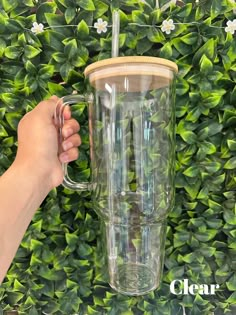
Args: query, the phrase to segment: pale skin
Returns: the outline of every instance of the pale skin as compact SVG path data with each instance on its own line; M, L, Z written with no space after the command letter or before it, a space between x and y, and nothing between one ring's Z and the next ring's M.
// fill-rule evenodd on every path
M58 155L58 135L53 118L58 98L54 96L48 100L40 103L29 113L24 116L20 122L18 128L18 148L15 160L9 168L0 178L0 279L1 284L14 257L26 230L32 218L42 202L51 189L61 184L63 179L63 175L61 163L69 162L78 158L78 146L82 143L79 134L78 136L79 126L77 121L72 118L68 107L64 112L64 116L65 122L62 131L63 140L62 147L62 152Z

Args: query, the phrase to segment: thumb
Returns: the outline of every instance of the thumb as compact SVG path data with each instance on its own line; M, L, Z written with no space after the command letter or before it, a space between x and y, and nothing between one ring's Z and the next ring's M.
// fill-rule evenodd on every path
M65 119L67 120L71 118L71 112L69 104L68 106L67 104L63 110L63 114L64 118ZM59 105L62 105L63 101L55 95L54 95L52 96L51 96L49 100L51 100L55 102L56 103L55 106L57 106L59 103L60 102L62 103ZM55 111L56 107L54 107L54 109Z
M58 103L60 99L56 96L53 96L49 98L49 99L41 101L37 106L36 109L46 115L53 117L54 114Z

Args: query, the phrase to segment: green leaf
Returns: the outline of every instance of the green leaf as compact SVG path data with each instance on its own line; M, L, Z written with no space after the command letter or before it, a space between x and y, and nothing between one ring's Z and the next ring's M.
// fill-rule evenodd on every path
M124 33L120 34L119 35L119 47L122 48L125 44L126 38L126 34Z
M146 24L145 16L143 12L144 11L138 10L133 10L131 14L132 14L132 21L135 23L142 24L140 25Z
M193 263L191 262L195 261L196 257L196 254L194 253L189 253L185 255L184 255L182 259L183 259L184 262L189 263Z
M215 153L216 151L216 146L213 144L209 142L205 141L199 144L199 148L201 151L203 153L207 155L209 154L210 155Z
M222 78L224 74L218 71L214 71L214 69L211 73L207 74L207 78L212 81L216 83Z
M35 57L39 54L40 54L41 50L42 49L36 48L30 45L26 45L24 50L24 54L26 58L31 59Z
M202 167L205 168L205 169L208 173L213 174L220 170L221 168L221 164L220 162L212 161L205 161L201 163Z
M14 137L10 137L3 139L2 142L3 147L12 147L14 145L15 141Z
M0 59L3 55L6 47L6 42L2 39L0 37Z
M186 4L180 8L180 9L177 14L177 16L182 17L180 18L185 18L189 16L191 14L192 10L192 3L188 3Z
M37 71L37 69L33 63L31 61L27 60L25 64L25 68L27 72L33 75L36 75ZM19 75L20 77L20 72Z
M196 143L197 139L197 138L196 134L192 131L184 130L185 131L181 131L180 135L183 140L187 143L189 144L193 144Z
M171 42L176 49L180 54L184 56L190 54L192 50L191 46L190 46L186 44L182 41L181 40L180 38L174 38Z
M45 13L45 17L47 22L52 29L53 29L53 26L64 25L66 24L64 16L52 13ZM56 27L55 30L57 30Z
M48 268L48 266L44 265L42 263L38 265L39 267L38 271L38 275L44 279L46 279L52 281L56 281L63 280L65 277L65 272L61 270L53 270Z
M84 39L89 35L89 28L87 24L83 19L78 25L77 28L79 38Z
M109 7L106 3L103 2L105 1L94 0L94 4L96 8L96 11L94 13L94 18L96 19L100 17L105 13L108 11ZM120 12L120 23L122 24L124 17L125 14L121 11Z
M17 130L17 127L19 122L22 117L22 115L21 114L16 112L11 112L13 113L6 113L6 119L8 123L13 130Z
M9 0L11 1L7 0L1 0L1 3L3 7L6 12L10 11L17 7L17 0Z
M76 39L71 39L73 40L68 41L65 46L64 52L68 59L70 60L74 58L78 53L78 47Z
M42 33L38 34L38 36L42 42L44 42L45 47L49 46L51 51L60 52L62 53L64 49L64 46L62 42L65 37L63 36L67 36L68 31L62 34L58 33L58 28L57 31L53 31L51 28L50 30L46 30ZM50 53L50 55L49 58L51 55Z
M228 5L227 1L225 0L220 1L218 0L212 0L211 10L210 15L212 19L213 19L219 15L223 14L222 13Z
M143 39L140 39L137 43L137 52L139 55L143 55L146 52L151 49L152 45L153 45L152 42L147 41L144 37Z
M185 35L181 37L180 38L181 41L188 45L192 45L196 43L198 39L199 36L197 32L192 32L190 33Z
M226 283L226 287L227 285L228 290L232 291L236 291L236 276L235 274L231 277L230 278Z
M160 57L165 58L167 59L171 57L173 52L172 53L172 48L171 43L168 42L161 48L160 53Z
M226 302L231 303L233 304L231 305L235 305L236 303L236 292L235 292L233 293L232 293L228 299L227 298Z
M30 249L31 251L35 251L36 252L37 250L41 250L43 246L43 243L42 242L35 239L31 239L30 244Z
M126 35L126 43L127 47L132 48L130 49L135 49L138 41L136 36L135 35L135 34L128 32Z
M19 303L22 299L24 295L24 293L20 292L9 292L8 295L7 300L10 305L15 305L19 304Z
M164 34L163 36L163 32L162 32L158 29L154 28L150 28L148 32L148 36L147 34L149 40L154 43L162 43L165 39Z
M0 97L5 104L12 105L17 103L18 101L19 103L19 98L13 93L2 93L0 96Z
M66 61L66 57L63 53L59 52L55 52L57 53L53 53L52 56L52 57L57 63L62 64Z
M216 248L207 246L202 247L204 246L202 246L199 250L199 251L201 254L202 255L205 257L212 257L215 253L216 252Z
M48 79L53 76L54 72L54 66L52 65L42 65L42 66L39 71L38 74L38 76L42 79Z
M195 165L191 166L184 171L183 174L189 177L194 177L198 176L200 171L199 166Z
M96 308L89 305L88 306L87 311L88 315L101 315L100 311L97 311Z
M16 59L21 55L23 51L22 47L16 46L9 46L7 47L6 47L4 51L5 57L9 58L10 59Z
M37 21L40 21L40 23L46 23L47 21L45 15L46 13L50 13L55 14L57 8L55 3L53 2L44 2L46 3L41 3L38 7L36 11L36 15Z
M57 95L59 97L65 96L67 93L67 91L62 85L51 82L48 82L48 88L51 95Z
M25 286L22 284L16 279L14 281L14 290L16 291L23 292L24 294L25 290Z
M216 235L218 231L213 229L209 230L208 230L204 232L195 232L194 236L200 241L203 242L207 242L214 238Z
M62 77L63 80L66 81L67 81L69 76L71 70L72 71L74 68L72 64L71 66L71 64L67 62L63 64L60 68L60 73Z
M236 151L236 140L232 139L228 139L227 142L227 144L230 150L232 151Z
M212 93L211 95L205 98L204 97L203 104L204 106L208 108L213 108L220 104L221 100L222 100L222 96L217 94L218 93Z
M199 48L197 52L194 54L193 59L192 61L195 66L198 62L199 62L203 55L204 55L210 60L214 60L216 56L216 47L217 41L212 38L205 43L205 44Z
M72 22L76 15L76 8L74 7L68 7L66 10L64 16L65 14L65 19L67 24L70 24Z
M225 209L223 213L224 220L229 224L232 225L234 225L235 227L236 223L236 217L234 213L232 213L234 212L226 209Z
M172 268L167 274L167 276L170 282L171 281L172 281L176 279L181 279L184 274L184 266L179 266Z
M187 117L186 115L186 121L192 121L193 123L196 122L197 122L197 121L202 113L201 114L201 109L199 107L195 107L197 108L193 108L190 112L189 110Z
M95 9L95 8L94 4L92 0L75 0L76 4L77 4L82 8L85 10L90 11L94 11Z
M74 233L66 233L65 238L66 236L66 241L69 246L74 247L77 245L78 245L78 236Z
M225 163L224 168L227 169L231 169L229 170L233 169L236 169L236 157L233 157L231 158Z
M213 65L210 59L209 59L204 53L200 60L200 71L204 73L208 73L212 71L213 67Z
M223 127L223 125L218 123L219 122L214 122L208 121L208 125L206 127L200 126L198 127L201 127L198 133L198 138L199 140L203 140L206 139L206 138L217 134L220 133Z
M179 78L177 79L176 88L176 94L178 95L182 95L186 94L189 90L189 85L187 81L181 78Z
M192 200L194 200L197 196L198 195L201 183L201 181L200 180L196 180L194 184L186 184L184 187L184 188L189 195Z

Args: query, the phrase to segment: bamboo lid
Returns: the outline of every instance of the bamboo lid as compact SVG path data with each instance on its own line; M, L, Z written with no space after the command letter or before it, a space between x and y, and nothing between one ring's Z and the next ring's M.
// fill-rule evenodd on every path
M102 60L89 65L85 70L85 76L89 78L90 84L97 89L105 90L108 85L111 86L115 84L118 89L122 92L126 91L133 92L156 89L162 87L170 85L173 79L174 74L178 72L178 66L173 62L165 59L145 56L130 56L128 57L118 57Z

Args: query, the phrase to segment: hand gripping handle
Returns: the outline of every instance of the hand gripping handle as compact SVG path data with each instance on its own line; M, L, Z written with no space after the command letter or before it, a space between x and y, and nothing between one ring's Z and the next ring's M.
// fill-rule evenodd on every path
M61 149L61 145L63 140L62 132L62 128L64 124L64 110L67 105L70 105L82 102L87 102L91 101L91 97L89 96L85 96L74 94L76 95L71 95L63 97L59 100L56 109L54 117L55 123L56 125L59 129L59 146ZM91 190L91 186L92 186L90 182L76 182L71 179L68 174L68 170L67 167L68 163L62 163L62 165L64 176L62 185L68 189L82 191Z

